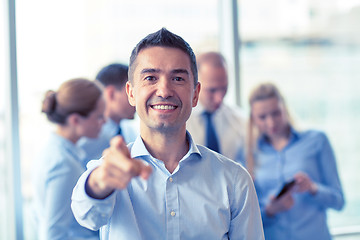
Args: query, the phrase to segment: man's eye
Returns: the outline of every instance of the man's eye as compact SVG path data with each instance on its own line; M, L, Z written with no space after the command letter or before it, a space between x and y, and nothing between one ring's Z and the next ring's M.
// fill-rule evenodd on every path
M185 80L181 77L174 77L173 80L178 81L183 81Z
M207 90L209 91L208 92L211 94L215 94L217 91L217 89L211 88Z
M258 118L261 120L265 120L266 118L266 116L264 115L260 115Z
M157 79L153 76L148 76L144 78L146 79L145 80L149 81L153 81Z

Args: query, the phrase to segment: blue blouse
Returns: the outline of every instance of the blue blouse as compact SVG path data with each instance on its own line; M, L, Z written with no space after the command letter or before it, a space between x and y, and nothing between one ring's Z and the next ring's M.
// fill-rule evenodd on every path
M73 215L71 209L71 197L72 191L79 177L85 170L81 164L81 160L84 155L83 151L68 140L54 133L53 132L48 140L34 166L33 173L34 198L33 200L38 230L38 239L43 240L66 239L99 239L99 232L92 231L83 227L78 224Z
M285 148L280 151L275 150L266 140L263 136L258 142L258 150L255 156L256 161L255 170L255 185L259 200L264 227L265 239L270 240L302 240L306 239L323 240L331 239L326 220L326 210L329 208L340 210L344 205L344 197L337 170L335 158L333 151L328 139L324 133L317 131L312 131L298 132L292 129L289 142ZM265 207L269 202L271 197L278 193L285 182L290 180L300 171L306 173L312 181L316 183L318 187L318 191L314 196L309 193L294 193L295 205L288 211L279 213L272 217L267 216L265 212Z

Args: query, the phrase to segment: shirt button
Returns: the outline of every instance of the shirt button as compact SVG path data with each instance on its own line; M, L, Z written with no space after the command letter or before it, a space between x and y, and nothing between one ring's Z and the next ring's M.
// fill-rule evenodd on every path
M171 176L169 179L170 182L173 182L173 178Z
M173 217L177 214L173 211L170 212L171 216L173 216Z

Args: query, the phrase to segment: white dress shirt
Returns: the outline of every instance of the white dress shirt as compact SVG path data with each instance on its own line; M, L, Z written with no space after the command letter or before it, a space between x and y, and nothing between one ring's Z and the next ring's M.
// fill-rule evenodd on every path
M220 146L220 153L229 158L244 165L245 162L244 157L245 137L246 127L246 119L240 109L235 107L230 107L224 104L212 114L212 119L218 139L218 142ZM196 108L194 108L188 121L187 122L187 129L191 134L194 140L198 144L205 145L206 131L205 133L206 125L206 120L203 114L205 110L200 103Z

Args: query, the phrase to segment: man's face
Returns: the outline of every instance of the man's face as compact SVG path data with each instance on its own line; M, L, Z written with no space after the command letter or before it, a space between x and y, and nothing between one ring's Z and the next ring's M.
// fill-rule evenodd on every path
M199 100L201 104L205 109L205 110L209 112L213 112L217 110L221 105L226 94L228 86L228 81L226 69L223 67L214 67L209 64L205 63L199 68L199 80L201 83L201 91L200 95Z
M114 97L113 102L114 106L113 110L120 119L133 119L134 117L135 111L135 107L131 106L129 103L127 95L125 85L123 88L119 89L115 89L114 93Z
M174 131L185 130L185 124L190 115L192 108L196 106L200 89L200 85L194 86L194 79L191 70L189 57L182 51L176 48L162 47L150 47L140 51L137 57L132 82L127 84L126 88L130 104L136 107L136 110L141 120L141 126L160 131Z
M105 87L104 94L106 101L106 107L105 114L107 118L111 118L114 122L119 122L123 119L133 119L134 117L135 112L135 108L129 104L128 98L127 97L125 84L121 89L116 88L114 85L110 85Z

